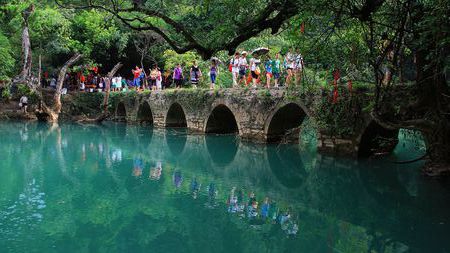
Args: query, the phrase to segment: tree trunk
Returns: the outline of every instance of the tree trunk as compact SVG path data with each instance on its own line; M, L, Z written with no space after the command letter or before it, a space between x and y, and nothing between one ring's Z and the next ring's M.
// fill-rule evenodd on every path
M110 89L111 80L116 73L123 65L119 61L108 74L105 80L105 96L104 100L103 105L104 112L103 113L104 115L108 115L108 105L109 101Z
M22 38L22 47L24 60L23 58L23 64L22 75L25 76L30 76L31 74L32 60L32 54L30 38L28 25L26 24L23 31Z
M31 80L32 74L32 52L29 32L28 21L29 17L34 11L34 5L30 5L27 9L23 11L22 15L24 20L24 25L22 33L22 69L20 74L14 78L13 83L17 84L20 83L25 83L30 86L32 86Z
M41 87L42 71L42 57L43 56L39 55L39 63L38 78L38 87Z
M61 91L65 78L66 73L69 67L79 60L82 56L79 52L73 56L64 64L59 73L57 81L56 91L54 95L54 109L55 113L59 115L61 111L62 106L61 101Z

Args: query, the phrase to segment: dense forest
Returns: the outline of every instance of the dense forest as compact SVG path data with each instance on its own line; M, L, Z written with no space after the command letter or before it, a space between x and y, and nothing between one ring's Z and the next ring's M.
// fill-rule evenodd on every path
M177 63L190 64L191 60L198 59L205 67L211 57L217 57L223 62L227 62L235 51L248 50L263 46L269 48L272 55L278 52L284 54L291 48L299 49L304 58L306 68L304 85L327 87L333 78L332 72L339 69L341 81L352 80L355 84L367 85L374 90L372 116L383 127L395 129L404 128L420 131L425 137L431 162L429 168L434 171L440 171L450 163L450 93L449 89L450 7L447 0L344 0L340 1L318 0L245 0L241 1L219 0L163 0L157 1L135 0L109 0L105 1L89 0L0 0L0 79L4 84L11 80L22 81L31 76L39 76L41 72L47 72L56 77L60 68L70 58L78 54L83 58L71 67L80 69L84 66L98 66L101 72L106 74L120 61L124 66L120 69L122 76L131 76L131 69L138 64L148 70L154 63L169 70ZM229 75L222 75L219 79L219 87L229 87L231 83ZM24 39L28 34L30 47Z

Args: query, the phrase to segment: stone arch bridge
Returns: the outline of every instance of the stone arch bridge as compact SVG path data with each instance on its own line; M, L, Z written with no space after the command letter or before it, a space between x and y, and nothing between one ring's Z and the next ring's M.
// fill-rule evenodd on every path
M318 150L322 152L352 155L353 156L368 154L374 147L373 139L378 136L397 138L398 132L384 129L373 121L368 113L363 110L371 99L363 93L357 93L353 95L343 99L356 100L348 105L346 110L350 111L345 118L332 119L347 122L350 126L345 134L337 134L335 130L324 126L321 108L321 104L327 103L327 95L321 92L303 93L297 93L282 89L276 90L228 89L213 91L199 89L197 90L174 90L150 92L127 94L115 97L112 105L114 112L113 120L131 123L145 123L152 124L156 127L173 127L186 128L190 131L211 134L238 134L242 139L265 143L294 143L299 141L299 136L305 118L309 117L313 122L320 118L322 122L317 128ZM336 126L335 122L330 122L330 126Z

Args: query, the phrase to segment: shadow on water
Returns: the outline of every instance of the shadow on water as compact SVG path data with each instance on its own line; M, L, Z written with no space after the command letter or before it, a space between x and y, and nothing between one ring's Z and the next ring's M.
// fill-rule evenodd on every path
M223 135L221 136L209 135L205 137L206 147L208 151L210 157L215 164L219 166L225 166L230 164L234 160L238 150L239 145L239 141L236 135Z
M270 167L273 173L280 182L283 185L288 188L297 188L301 186L307 177L307 173L304 166L301 156L300 150L298 145L285 145L281 148L276 145L268 145L267 148L267 155Z

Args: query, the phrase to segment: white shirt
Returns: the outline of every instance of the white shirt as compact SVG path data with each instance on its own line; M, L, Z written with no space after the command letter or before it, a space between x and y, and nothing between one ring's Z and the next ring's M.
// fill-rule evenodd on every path
M237 58L232 58L234 59L231 59L230 63L232 66L232 72L234 73L238 73L239 71L239 58L235 59Z
M247 68L248 63L247 65L247 59L242 57L239 59L238 67L239 66L240 67L245 66Z
M29 104L28 103L28 98L26 96L22 96L20 99L20 103L24 104L25 103Z
M301 54L297 55L295 61L295 65L296 69L302 70L303 66L303 59L301 55L299 55Z
M285 60L286 58L287 67L289 68L293 68L291 69L295 68L295 58L291 53L287 53Z
M255 58L251 58L250 62L251 64L251 71L256 71L257 64L256 66L256 64L260 63L260 60Z
M51 80L50 86L56 87L56 80L57 79L53 78Z

